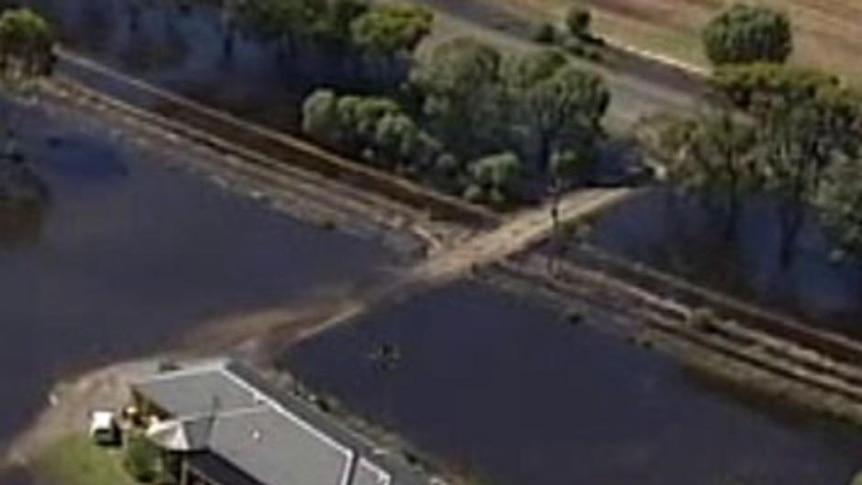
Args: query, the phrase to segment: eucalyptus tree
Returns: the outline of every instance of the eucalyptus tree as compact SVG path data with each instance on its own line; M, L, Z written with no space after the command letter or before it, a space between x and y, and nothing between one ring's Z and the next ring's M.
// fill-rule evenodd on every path
M53 47L56 39L53 30L46 20L31 10L23 8L7 10L0 16L0 69L6 77L15 80L20 80L50 74L54 63Z
M386 114L377 121L373 138L373 146L376 160L391 168L402 170L411 165L413 157L415 156L420 143L420 136L421 130L411 118L402 112Z
M497 148L501 116L501 99L500 64L503 56L496 48L469 37L457 37L441 43L419 59L410 75L411 83L423 97L422 109L434 132L458 153L469 158L486 153L489 148Z
M315 14L311 26L311 34L315 40L337 51L347 52L354 42L353 31L353 24L369 12L369 3L365 0L304 0L313 3L312 10Z
M553 51L540 51L515 58L507 63L505 78L507 83L507 96L515 128L524 132L533 147L534 165L541 172L547 171L554 152L570 146L591 146L602 133L601 123L610 101L610 93L602 78L597 74L578 68L564 57Z
M838 78L815 70L771 64L755 64L743 66L724 67L718 70L712 83L737 107L753 120L753 130L757 135L761 161L764 165L764 187L777 196L779 201L779 217L782 227L781 249L782 261L788 263L792 255L792 248L803 223L806 210L819 191L825 174L832 165L857 158L862 147L862 96Z
M793 39L791 23L787 15L783 13L764 6L755 6L744 4L734 4L709 22L702 32L702 40L707 57L716 65L753 63L758 62L784 63L793 51Z
M841 246L856 257L862 257L862 163L858 160L848 160L831 167L828 174L817 195L816 202L816 207L829 228L835 233Z
M498 206L503 206L514 201L518 196L519 185L524 171L521 161L514 152L504 152L483 157L471 163L470 168L471 183L466 190L465 197L473 201L489 203Z
M569 34L577 38L583 39L587 39L591 37L592 14L589 9L581 5L573 5L567 10L565 17L565 24Z
M316 17L314 3L310 0L246 0L239 5L237 13L237 21L241 29L248 35L277 43L279 55L286 51L290 53L294 52L301 37L307 34Z
M376 4L367 12L354 21L351 28L354 41L362 50L371 63L382 65L382 78L392 78L392 71L409 60L419 43L431 32L434 16L430 10L422 6L393 3Z
M762 152L753 121L726 110L709 111L699 117L684 117L669 115L651 118L645 127L650 133L641 132L641 138L650 150L650 154L660 160L669 180L686 189L706 196L707 201L724 200L726 212L725 234L729 237L734 231L742 196L762 188L766 168L761 163Z

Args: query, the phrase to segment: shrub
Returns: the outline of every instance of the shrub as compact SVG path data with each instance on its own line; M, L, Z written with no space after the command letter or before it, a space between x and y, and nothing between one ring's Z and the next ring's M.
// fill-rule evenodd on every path
M145 437L140 435L130 435L127 439L125 449L124 465L131 476L136 480L145 483L149 483L154 481L158 475L160 460L160 451L155 444Z
M556 28L552 24L545 22L535 25L533 36L533 38L536 42L544 44L552 44L556 42L558 37Z
M583 38L591 37L590 29L592 17L589 10L579 5L575 5L570 8L567 13L565 19L566 26L570 34L576 37Z
M707 56L715 65L732 64L745 64L759 62L783 63L793 51L793 40L790 19L784 14L766 7L736 4L712 20L705 28L702 33L704 48Z

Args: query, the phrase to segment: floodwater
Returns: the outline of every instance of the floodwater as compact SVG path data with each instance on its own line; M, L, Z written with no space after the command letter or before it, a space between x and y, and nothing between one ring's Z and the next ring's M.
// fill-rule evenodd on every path
M380 276L399 261L378 243L299 222L254 201L236 195L178 167L193 155L171 147L142 147L102 122L59 107L23 108L0 99L0 117L22 135L21 148L51 192L47 204L24 225L0 226L0 378L3 383L0 417L0 444L11 438L46 404L48 387L59 377L88 367L163 350L200 323L223 315L287 305L309 296L322 296Z
M855 469L862 468L862 436L858 432L802 416L780 407L733 395L717 384L683 369L665 357L597 331L590 325L572 326L552 310L475 283L463 283L375 312L358 325L340 328L294 348L281 362L316 391L330 394L373 422L383 422L417 445L459 469L469 471L496 485L626 484L681 485L745 484L750 485L840 485L848 483ZM401 358L385 372L370 356L384 343L395 346ZM587 315L587 319L603 319L601 315Z
M171 91L249 119L292 131L298 127L300 105L305 96L315 88L324 86L358 92L367 91L368 85L356 76L355 66L335 54L304 46L282 57L275 45L242 35L237 35L232 56L226 57L222 48L224 36L220 13L216 9L198 7L179 9L177 5L184 2L132 2L128 0L30 0L26 2L50 17L60 32L63 44L115 68ZM131 3L141 4L136 22L131 21ZM129 93L113 93L129 101L140 103L145 100L129 99Z
M862 338L862 265L839 257L827 231L810 216L800 233L788 264L783 266L780 253L781 229L774 202L765 197L750 197L743 205L735 222L735 230L729 236L727 214L696 199L665 190L659 189L610 210L594 222L588 242L613 254L646 264L763 306L857 338ZM578 252L573 250L571 257L578 261Z

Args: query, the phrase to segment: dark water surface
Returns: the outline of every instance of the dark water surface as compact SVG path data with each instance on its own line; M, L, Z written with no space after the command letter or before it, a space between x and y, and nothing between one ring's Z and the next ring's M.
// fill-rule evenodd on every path
M780 250L782 233L774 201L764 197L749 197L735 222L735 230L729 237L726 231L728 221L724 212L705 204L701 200L659 189L613 209L597 219L590 237L590 242L614 254L655 267L775 310L800 318L808 322L862 339L862 265L847 259L836 258L836 249L828 233L810 216L795 244L792 258L786 266L781 263ZM578 259L576 250L571 257Z
M68 372L165 348L202 321L224 315L281 305L380 275L386 265L397 264L393 255L377 244L301 223L245 198L241 198L190 173L170 168L192 155L171 149L144 149L98 122L64 110L47 116L42 110L14 108L0 101L0 115L23 136L22 149L50 190L50 201L22 227L0 225L0 379L3 383L0 416L0 443L10 439L46 402L46 392L55 379Z
M684 370L670 360L584 326L572 327L552 311L477 284L463 283L372 314L360 325L340 328L293 349L282 363L317 390L330 393L364 416L388 424L423 449L486 477L489 483L507 485L649 484L654 485L844 485L862 462L860 432L802 417L784 409L735 397ZM397 345L402 358L391 371L384 371L369 357L383 342Z
M134 2L127 0L30 0L24 2L47 14L58 27L64 44L106 64L166 89L255 121L294 131L298 126L300 105L305 96L316 87L326 86L361 92L368 87L345 62L332 54L304 44L287 56L280 56L274 44L239 35L236 39L233 56L225 57L222 47L224 29L218 9L196 7L182 10L177 8L178 2ZM130 7L132 3L143 5L135 25L130 22ZM128 100L129 93L110 92L127 100L140 103L146 100ZM110 91L117 86L99 86Z

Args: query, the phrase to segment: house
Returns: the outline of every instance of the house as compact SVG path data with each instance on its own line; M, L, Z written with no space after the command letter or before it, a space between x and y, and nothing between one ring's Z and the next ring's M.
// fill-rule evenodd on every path
M232 360L219 360L188 365L155 374L131 386L137 408L144 414L157 418L147 433L157 445L181 458L181 484L193 485L428 485L428 478L410 466L397 452L381 450L366 438L345 427L330 416L312 407L297 396L275 389L249 367Z

